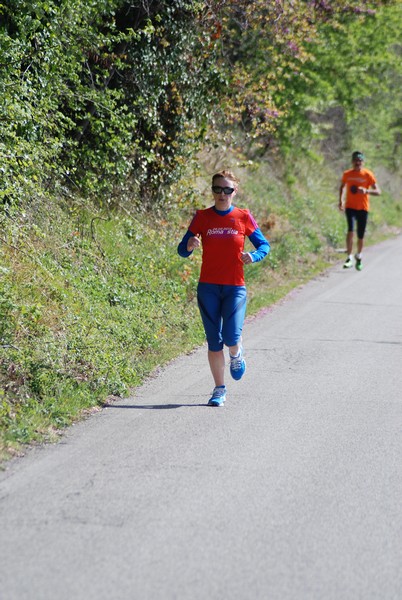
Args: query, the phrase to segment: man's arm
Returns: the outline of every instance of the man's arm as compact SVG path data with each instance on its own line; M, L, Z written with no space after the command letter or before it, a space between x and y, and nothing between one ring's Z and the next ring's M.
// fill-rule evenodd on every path
M343 199L342 201L343 196L343 192L345 185L346 184L342 182L339 189L339 210L344 210Z
M366 194L371 194L369 195L377 196L381 195L381 190L377 184L378 183L374 183L371 187L366 189Z
M376 183L373 183L371 187L367 188L363 187L358 187L357 190L360 193L365 194L369 194L374 196L378 196L382 193L380 189Z

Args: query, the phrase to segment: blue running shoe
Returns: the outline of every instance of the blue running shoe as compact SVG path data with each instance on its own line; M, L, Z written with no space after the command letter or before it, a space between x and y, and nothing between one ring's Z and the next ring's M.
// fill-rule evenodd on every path
M240 347L239 353L235 358L229 354L230 360L230 373L233 379L240 380L244 374L246 369L246 363L243 357L243 349L244 348Z
M224 386L218 386L213 389L212 395L208 403L209 406L213 406L218 407L223 405L226 399L226 387Z

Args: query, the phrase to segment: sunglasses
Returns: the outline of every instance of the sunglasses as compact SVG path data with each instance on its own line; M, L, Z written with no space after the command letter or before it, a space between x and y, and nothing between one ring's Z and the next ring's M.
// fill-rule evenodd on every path
M222 192L226 195L230 195L234 192L234 188L230 187L212 186L212 189L213 193L218 194L222 193Z

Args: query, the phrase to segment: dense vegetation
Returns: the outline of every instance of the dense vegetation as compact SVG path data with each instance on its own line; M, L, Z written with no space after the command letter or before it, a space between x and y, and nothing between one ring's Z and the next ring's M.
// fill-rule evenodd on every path
M291 2L254 0L169 1L77 0L4 0L0 5L0 157L0 424L3 448L9 449L33 440L46 438L85 409L103 402L108 395L124 394L157 365L204 340L193 300L199 259L184 262L176 255L176 244L194 207L207 203L210 172L225 165L235 166L243 177L242 200L250 206L274 245L269 259L248 273L253 310L280 297L287 289L332 261L343 244L344 224L335 209L337 181L352 149L363 147L384 191L373 212L369 234L373 241L402 226L399 193L401 178L401 4L397 2L295 0Z

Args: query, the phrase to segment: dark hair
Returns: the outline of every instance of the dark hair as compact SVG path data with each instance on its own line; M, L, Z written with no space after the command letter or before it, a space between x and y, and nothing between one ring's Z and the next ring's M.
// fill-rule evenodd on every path
M352 155L352 160L358 159L363 160L364 160L364 155L363 153L359 151L354 151Z

